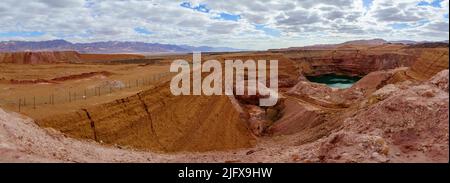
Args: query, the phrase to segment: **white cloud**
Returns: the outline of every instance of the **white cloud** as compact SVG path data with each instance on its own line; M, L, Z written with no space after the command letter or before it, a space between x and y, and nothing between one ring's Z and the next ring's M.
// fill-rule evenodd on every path
M193 7L202 5L211 10L207 13L179 6L184 1L148 0L131 0L127 1L109 0L40 0L36 1L14 0L1 0L0 5L0 40L31 40L64 39L74 42L85 42L114 40L123 41L138 41L181 44L220 46L254 49L262 49L280 47L298 46L310 44L333 43L352 39L371 38L382 38L390 40L408 39L421 40L441 40L448 39L448 19L443 16L449 12L448 8L449 0L445 0L441 3L441 7L425 6L416 6L421 0L379 0L373 1L372 6L368 9L363 6L362 0L338 0L334 1L324 0L266 0L256 1L194 0L189 1ZM8 36L12 32L43 32L43 35L32 37ZM230 21L218 19L220 13L224 13L241 16L238 21ZM280 36L267 35L264 31L258 30L256 25L262 25L266 28L280 32ZM152 34L141 34L135 31L136 26L152 32ZM404 27L400 29L391 26L400 22Z

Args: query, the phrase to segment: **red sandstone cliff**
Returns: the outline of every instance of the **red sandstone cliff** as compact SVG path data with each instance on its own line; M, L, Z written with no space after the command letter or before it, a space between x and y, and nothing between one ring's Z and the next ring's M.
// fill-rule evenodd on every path
M380 70L393 69L399 67L407 67L413 64L418 57L414 54L410 54L391 52L386 52L382 50L378 51L350 50L303 50L299 51L289 52L285 56L299 64L303 74L308 75L318 75L334 73L349 75L365 75L371 72Z
M41 52L14 52L0 53L0 63L4 63L25 64L41 64L62 63L72 63L81 62L80 55L78 52L72 51L43 51Z

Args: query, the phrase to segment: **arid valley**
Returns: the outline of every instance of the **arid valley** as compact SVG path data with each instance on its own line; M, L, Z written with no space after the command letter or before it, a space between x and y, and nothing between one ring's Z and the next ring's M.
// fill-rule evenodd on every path
M145 180L169 182L278 182L280 177L295 182L326 178L330 179L386 181L394 177L409 178L416 181L448 178L449 158L449 0L269 0L249 1L195 0L0 0L0 175L15 179L41 177L50 180L93 180L94 174L117 181Z
M377 40L367 40L324 46L301 47L261 51L203 52L202 60L215 59L222 63L228 59L251 60L278 60L279 99L276 105L268 107L258 106L258 99L265 96L234 95L206 96L174 96L169 89L170 79L176 74L169 72L170 63L177 58L192 61L192 54L121 54L117 53L89 54L72 51L25 51L0 53L0 162L300 162L449 162L449 102L448 43L426 43L408 44L381 42ZM342 87L315 81L322 76L336 77L345 76L357 78Z

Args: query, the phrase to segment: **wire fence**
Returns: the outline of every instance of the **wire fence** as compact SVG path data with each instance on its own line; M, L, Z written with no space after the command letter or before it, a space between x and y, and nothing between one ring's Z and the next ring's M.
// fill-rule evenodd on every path
M172 73L168 72L169 73L162 73L142 78L124 81L114 80L108 80L95 86L84 88L76 88L64 89L61 91L54 92L50 91L45 95L35 95L31 94L24 96L20 96L15 98L5 99L0 99L0 105L14 108L20 112L25 109L37 109L40 107L47 105L55 105L59 104L70 103L82 100L87 100L93 97L97 97L111 94L122 91L127 89L138 88L147 86L151 86L162 82L166 80L171 78Z

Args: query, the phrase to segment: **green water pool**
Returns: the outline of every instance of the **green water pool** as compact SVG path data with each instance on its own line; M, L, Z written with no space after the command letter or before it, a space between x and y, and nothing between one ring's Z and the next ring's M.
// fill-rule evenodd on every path
M334 74L324 74L326 75L312 76L306 76L307 79L312 82L318 83L322 83L327 85L330 87L334 88L338 88L342 89L349 88L356 82L361 79L361 77L355 76L340 75Z

